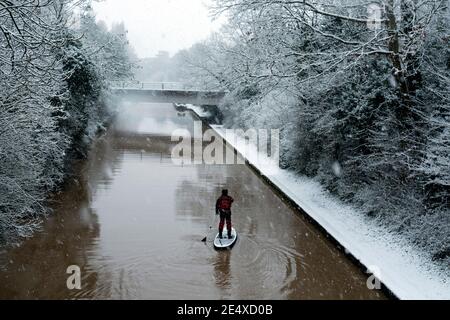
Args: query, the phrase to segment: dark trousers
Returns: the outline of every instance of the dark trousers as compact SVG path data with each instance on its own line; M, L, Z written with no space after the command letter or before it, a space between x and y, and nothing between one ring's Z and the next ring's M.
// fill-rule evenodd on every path
M231 220L231 211L219 210L220 217L219 230L219 234L222 234L223 229L225 221L226 221L227 227L228 236L231 236L231 227L232 229Z

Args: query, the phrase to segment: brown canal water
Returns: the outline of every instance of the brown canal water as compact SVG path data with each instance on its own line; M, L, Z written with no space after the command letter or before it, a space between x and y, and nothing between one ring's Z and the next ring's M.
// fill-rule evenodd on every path
M54 213L46 219L40 231L17 247L0 251L0 299L36 298L53 299L81 298L88 299L384 299L383 292L367 289L367 276L357 267L320 232L290 207L259 177L247 165L175 165L171 160L171 150L175 144L170 137L174 129L185 128L192 131L194 118L190 113L178 114L170 104L129 104L124 106L117 119L104 136L98 138L93 146L88 159L79 164L79 177L70 181L62 192L55 196ZM213 224L215 200L226 186L235 200L232 219L239 235L238 241L232 250L216 251L211 243L216 230L209 230L209 225ZM69 290L66 283L68 277L67 268L72 265L80 266L81 273L81 289ZM208 234L208 242L200 242Z

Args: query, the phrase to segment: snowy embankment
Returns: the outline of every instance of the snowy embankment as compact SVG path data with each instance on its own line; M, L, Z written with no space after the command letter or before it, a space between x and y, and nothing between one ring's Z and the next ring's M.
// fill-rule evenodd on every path
M257 169L319 224L355 258L368 269L395 295L401 299L450 299L450 287L449 272L435 265L420 252L414 248L398 235L391 234L385 229L350 205L345 204L331 195L315 180L298 175L290 171L259 165L258 152L255 146L248 147L244 138L237 137L235 141L227 141L223 126L213 126L211 127L241 154L246 156L249 163Z
M187 109L191 110L201 118L206 118L211 116L211 114L209 111L205 111L202 107L190 104L186 104L184 105Z

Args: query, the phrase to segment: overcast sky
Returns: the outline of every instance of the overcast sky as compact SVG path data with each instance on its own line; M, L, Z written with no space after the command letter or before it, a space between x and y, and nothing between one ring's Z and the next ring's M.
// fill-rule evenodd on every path
M97 14L97 18L106 22L109 26L114 22L119 22L123 21L128 31L128 38L140 58L153 56L160 50L169 51L172 55L179 50L189 47L196 42L206 38L213 31L219 29L221 21L212 21L208 11L207 6L212 0L105 0L101 2L94 2L93 7Z

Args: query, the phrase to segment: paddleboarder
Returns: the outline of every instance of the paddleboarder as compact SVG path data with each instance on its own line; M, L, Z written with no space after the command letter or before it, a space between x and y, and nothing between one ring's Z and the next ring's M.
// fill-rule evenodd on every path
M228 238L230 239L232 238L231 229L232 231L231 218L231 206L234 200L231 196L228 195L228 191L229 190L226 189L222 190L222 195L217 199L216 204L216 214L220 215L219 232L219 238L222 239L222 233L225 221L226 221L227 226Z

